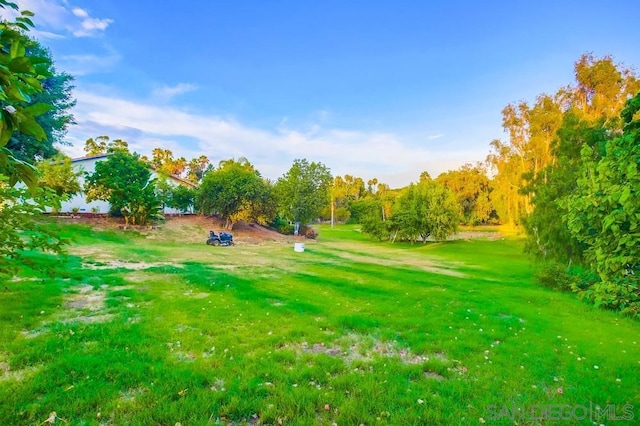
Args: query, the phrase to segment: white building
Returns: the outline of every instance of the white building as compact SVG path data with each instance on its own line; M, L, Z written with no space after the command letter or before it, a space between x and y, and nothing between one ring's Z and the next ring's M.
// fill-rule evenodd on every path
M65 213L71 212L88 213L108 213L110 206L108 202L104 201L95 201L87 202L85 193L78 193L69 200L62 203L60 212ZM77 172L82 172L78 179L81 188L84 187L85 176L94 172L96 163L106 160L110 154L103 154L101 155L72 159L72 168ZM174 186L181 185L193 188L196 186L191 182L176 176L171 175L167 177L167 182ZM173 208L165 207L163 211L164 214L175 214L182 213ZM156 171L152 169L152 178L158 178Z

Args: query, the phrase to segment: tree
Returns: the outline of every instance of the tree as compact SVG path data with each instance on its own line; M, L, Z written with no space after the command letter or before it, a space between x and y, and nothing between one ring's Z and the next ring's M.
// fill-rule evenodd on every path
M559 110L553 113L553 119L537 119L531 127L531 140L549 139L549 129L558 129L551 135L550 152L551 160L535 174L531 173L527 182L520 190L531 198L532 212L523 220L527 234L527 250L546 262L558 262L570 265L582 262L585 245L571 234L565 219L566 209L561 206L565 198L577 191L577 181L582 172L581 150L586 146L597 150L606 141L614 138L622 132L622 121L620 116L625 100L640 90L640 82L632 70L614 62L611 57L596 58L591 55L583 55L574 65L575 83L559 90L555 97ZM554 123L546 128L538 123ZM558 112L560 120L558 125Z
M344 177L338 176L334 178L330 190L331 203L330 204L330 210L331 224L333 226L336 219L340 221L345 221L349 219L350 215L349 207L351 203L361 198L366 192L364 182L362 178L345 175Z
M41 250L62 253L64 246L67 242L56 232L46 225L35 219L46 211L46 207L59 207L58 198L53 191L47 188L36 187L29 189L22 187L12 187L7 184L7 178L0 175L0 241L0 275L14 275L18 266L30 263L29 258L23 255L24 251Z
M195 204L195 199L196 193L195 189L182 185L177 185L171 189L170 197L166 205L184 213L192 211Z
M0 21L0 94L0 242L0 273L10 273L12 260L20 259L22 250L31 249L49 250L61 254L64 242L54 231L32 220L39 213L44 212L46 206L55 206L57 202L56 196L46 189L37 187L38 179L36 168L19 158L19 154L10 149L8 145L14 135L19 133L33 137L37 142L46 139L47 135L35 118L49 111L52 106L41 102L32 103L32 97L45 89L41 82L49 76L50 59L28 56L26 51L30 43L25 34L34 26L30 18L34 14L22 10L14 22ZM0 0L0 8L4 9L8 7L18 11L18 5L5 0ZM20 181L25 183L29 189L14 187Z
M40 175L39 186L50 188L60 197L64 197L68 198L76 194L81 192L81 188L78 179L81 173L73 170L71 158L60 154L52 160L46 160L40 161L37 165Z
M489 179L484 168L480 164L473 166L470 164L466 164L459 169L446 172L441 174L437 177L436 181L441 183L455 195L462 217L462 223L469 225L475 225L486 222L490 217L493 211L490 199L491 188Z
M151 164L155 169L159 173L167 175L181 176L188 166L185 158L181 157L177 159L173 159L173 153L167 149L155 148L152 152Z
M212 167L207 156L202 155L197 158L190 160L187 166L187 179L193 183L197 184L201 181L203 177L207 172L212 170Z
M14 133L19 133L33 137L38 141L46 140L46 133L38 123L35 118L51 110L51 105L43 103L31 103L32 96L43 91L42 81L50 76L49 69L52 63L46 58L31 57L27 56L27 48L32 42L23 34L32 28L33 24L30 18L33 14L28 11L21 11L15 22L1 21L0 26L0 58L0 174L8 177L7 185L12 186L19 181L23 181L28 187L35 187L38 181L35 168L28 163L19 159L19 155L7 147ZM18 10L18 6L5 0L0 0L1 9L8 7Z
M121 139L110 140L109 136L104 135L94 138L90 138L86 140L84 150L88 157L103 155L117 152L130 153L127 142Z
M196 198L196 203L200 211L206 214L220 214L226 221L226 228L231 229L235 221L242 219L249 219L254 220L259 214L258 210L260 203L269 191L267 185L260 175L246 159L242 158L237 161L233 159L221 161L219 167L205 175L197 191Z
M109 137L105 135L101 136L94 138L89 138L86 140L84 149L86 156L91 157L106 154L107 150L107 145L109 141Z
M382 214L383 202L381 198L377 197L366 197L355 202L351 205L352 217L356 217L358 221L362 226L361 228L362 232L380 241L384 239L389 239L390 235L390 228L389 223L384 221Z
M305 159L296 159L287 173L278 179L274 188L282 216L292 221L307 223L319 217L320 213L329 203L330 188L332 180L331 174L328 168L320 162L309 162Z
M151 179L151 171L148 165L140 159L138 154L130 154L120 150L113 153L104 161L97 162L94 173L86 177L85 190L87 201L102 200L110 203L110 215L123 215L127 223L142 225L153 219L158 218L161 206L156 194L155 180Z
M565 218L571 234L587 247L584 253L588 264L596 271L600 278L599 282L584 290L583 294L603 307L616 309L632 316L640 315L640 119L638 115L640 108L640 92L628 104L621 114L624 125L623 135L604 142L598 147L583 146L581 150L582 168L575 192L564 199L561 204L566 210Z
M43 90L31 95L28 105L44 104L50 107L47 111L37 116L36 121L43 130L46 136L43 140L24 133L14 133L7 146L17 158L32 163L36 161L54 157L58 152L54 144L68 144L64 139L69 125L75 123L74 118L70 111L75 106L75 101L72 97L73 77L66 73L57 72L49 51L34 39L27 42L25 56L40 61L44 60L49 63L47 71L48 76L41 81Z
M444 240L450 235L456 232L460 218L459 211L454 195L441 184L435 181L423 179L417 184L411 184L400 193L394 205L390 229L395 233L394 238L398 237L414 242L420 240L426 243L429 236L437 240Z

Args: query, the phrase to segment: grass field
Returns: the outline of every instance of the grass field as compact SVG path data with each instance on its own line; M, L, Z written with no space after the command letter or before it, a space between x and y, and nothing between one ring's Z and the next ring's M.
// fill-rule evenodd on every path
M534 284L530 260L522 252L522 241L516 237L408 245L370 242L354 226L320 227L320 240L307 243L305 253L295 253L290 242L242 243L226 248L204 246L207 231L193 228L193 239L160 229L144 235L127 231L94 229L80 225L62 225L62 232L72 240L68 255L61 263L51 256L33 256L58 268L55 278L28 270L5 285L0 293L0 424L139 425L274 424L319 425L532 424L609 424L613 416L632 424L640 415L640 324L588 306L571 295L550 291Z

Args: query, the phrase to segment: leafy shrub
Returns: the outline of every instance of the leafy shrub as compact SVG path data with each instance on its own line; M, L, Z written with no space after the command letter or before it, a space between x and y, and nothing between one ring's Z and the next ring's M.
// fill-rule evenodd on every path
M294 226L292 225L286 220L278 216L274 220L270 225L271 228L284 235L293 235L294 231Z
M299 231L299 235L303 235L308 239L316 239L318 235L317 231L311 227L307 225L301 225Z
M555 262L545 264L536 274L537 281L544 286L550 288L568 292L579 292L588 288L598 281L598 277L593 273L578 266L568 268L561 264Z

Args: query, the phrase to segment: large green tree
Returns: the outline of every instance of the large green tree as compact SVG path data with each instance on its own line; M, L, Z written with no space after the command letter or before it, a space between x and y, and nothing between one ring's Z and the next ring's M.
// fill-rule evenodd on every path
M32 97L44 91L42 83L50 74L51 62L47 57L27 56L27 49L31 44L31 40L24 34L34 26L30 18L34 14L23 10L14 22L0 21L0 160L0 174L7 176L11 187L21 180L31 187L37 186L37 175L34 167L20 159L20 155L7 146L15 134L20 134L35 138L38 141L43 141L48 136L37 121L37 117L48 112L52 107L47 103L32 103ZM0 9L8 7L18 10L17 5L4 0L0 0Z
M575 191L560 202L566 210L565 218L571 235L586 246L584 254L588 265L595 270L601 279L582 293L602 306L620 310L632 316L640 315L640 116L640 94L639 92L622 112L624 127L622 135L606 141L595 147L583 146L581 150L582 166Z
M143 225L158 217L161 208L161 204L156 194L155 180L151 178L151 171L149 165L140 159L138 153L131 154L121 151L113 152L105 161L100 161L96 163L94 172L86 177L84 192L87 196L87 201L102 200L110 203L110 213L114 215L123 215L128 224Z
M258 221L263 212L261 209L268 206L271 193L268 185L256 169L246 159L242 158L238 160L232 159L221 161L218 168L207 173L203 178L196 195L196 204L201 212L207 214L218 214L226 220L226 228L231 229L235 221L242 220Z
M531 202L531 211L523 220L528 235L527 249L546 261L573 265L581 263L585 244L574 237L569 231L567 223L563 218L566 211L561 205L563 199L577 191L577 181L582 172L583 160L580 151L585 147L595 148L622 133L622 123L620 114L626 100L640 90L640 81L632 70L614 62L611 57L596 58L591 55L583 55L574 65L575 83L559 90L554 98L557 106L551 120L537 120L538 125L531 127L529 141L546 140L550 130L554 130L549 145L550 159L542 169L530 170L524 176L527 182L518 190ZM552 122L547 128L538 124ZM561 119L558 126L557 120L558 111Z
M414 242L419 240L425 242L430 237L436 240L443 240L457 231L460 219L459 208L452 192L436 181L424 179L418 183L410 185L401 191L393 206L390 228L394 239L398 237Z
M0 242L0 273L7 273L16 266L15 259L21 257L22 250L29 249L51 250L55 252L61 252L63 242L57 234L33 219L39 213L44 212L46 206L56 206L57 200L50 190L38 187L38 177L36 169L30 164L21 160L20 155L8 147L12 137L18 133L32 137L39 141L46 139L47 135L35 118L51 110L51 104L33 102L33 97L44 90L42 82L50 76L49 71L51 64L50 58L30 56L26 52L31 42L25 34L34 26L30 18L34 14L23 10L14 21L0 20ZM10 1L0 0L0 10L10 8L18 11L18 6ZM15 186L20 181L25 183L30 189Z
M42 139L25 133L14 133L7 145L14 155L24 161L33 162L54 157L58 152L54 144L68 145L64 138L66 134L68 126L75 123L71 110L76 103L72 96L73 78L70 74L56 71L50 51L34 40L29 40L25 55L29 58L34 58L38 61L46 61L50 64L47 71L48 76L41 81L43 90L31 95L27 105L45 104L49 106L48 110L36 117L36 121L43 130L46 137Z
M76 194L80 193L82 189L78 179L82 173L73 169L72 162L70 157L60 154L51 160L42 160L36 165L40 174L39 186L52 189L58 196L68 198Z
M491 193L490 181L484 168L480 165L473 166L470 164L466 164L459 169L446 172L441 174L437 177L436 181L442 184L454 194L458 203L462 217L462 223L469 225L477 225L488 221L494 209L490 201L490 191Z
M330 189L332 181L330 170L323 164L319 162L310 162L305 159L296 159L288 172L278 179L274 188L282 216L289 220L303 223L309 223L320 216L322 210L330 204Z

